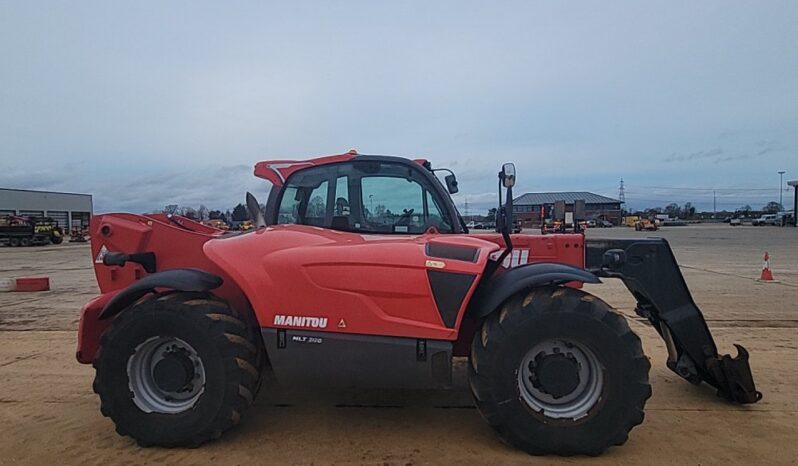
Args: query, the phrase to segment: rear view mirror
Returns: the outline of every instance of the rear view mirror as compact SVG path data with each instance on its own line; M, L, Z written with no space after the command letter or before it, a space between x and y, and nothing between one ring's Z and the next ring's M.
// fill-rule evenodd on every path
M505 188L511 188L515 185L516 177L515 167L513 163L505 163L502 167L502 171L501 173L503 184Z
M450 174L445 177L445 181L447 188L448 192L451 194L455 194L459 192L458 183L454 174Z

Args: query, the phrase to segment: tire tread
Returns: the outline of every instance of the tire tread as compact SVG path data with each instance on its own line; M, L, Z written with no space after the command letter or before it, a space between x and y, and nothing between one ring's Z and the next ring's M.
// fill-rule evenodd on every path
M96 372L92 388L101 397L101 413L113 421L119 434L133 437L140 446L186 447L196 447L210 440L217 438L226 430L239 423L242 413L252 404L259 385L264 362L262 342L252 337L256 334L225 301L213 296L192 293L168 292L140 302L118 315L101 337L100 348L93 363ZM149 435L133 434L143 431L139 426L128 426L129 421L122 410L113 405L109 384L105 379L104 368L119 361L118 350L114 343L132 320L160 312L186 313L210 336L210 342L219 349L227 379L223 402L212 420L206 423L200 431L184 438L162 441Z

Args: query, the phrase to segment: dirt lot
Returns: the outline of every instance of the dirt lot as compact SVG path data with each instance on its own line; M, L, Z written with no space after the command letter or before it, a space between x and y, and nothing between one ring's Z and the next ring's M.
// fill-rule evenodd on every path
M458 389L450 392L347 392L307 393L267 384L241 425L218 441L194 450L140 449L130 439L117 436L110 421L99 414L98 400L91 390L93 370L74 360L78 308L97 292L87 245L68 244L36 248L0 248L0 278L49 274L53 290L45 293L0 293L0 464L250 464L255 463L294 464L417 464L432 463L491 464L552 463L637 464L789 464L798 462L798 331L798 229L769 227L704 226L672 227L657 232L671 241L688 283L723 352L732 351L732 342L744 343L750 351L755 378L765 400L744 408L719 401L708 387L691 386L665 368L666 349L653 330L632 317L633 301L619 282L588 288L630 316L631 326L639 332L652 363L651 380L654 394L647 406L646 421L633 431L626 446L613 448L600 458L533 458L503 445L481 419L471 403L461 364L457 373ZM771 253L773 271L780 284L757 283L763 251ZM588 231L588 236L644 236L626 228Z

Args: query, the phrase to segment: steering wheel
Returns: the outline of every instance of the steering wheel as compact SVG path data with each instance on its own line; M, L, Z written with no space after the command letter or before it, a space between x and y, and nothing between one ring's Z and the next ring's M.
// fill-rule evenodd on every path
M395 223L395 225L409 225L410 221L410 218L414 211L414 209L410 208L412 209L406 210L400 215L400 216Z

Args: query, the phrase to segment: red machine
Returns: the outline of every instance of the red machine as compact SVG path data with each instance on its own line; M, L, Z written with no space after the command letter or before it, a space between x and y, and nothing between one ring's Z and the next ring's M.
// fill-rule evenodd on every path
M649 319L669 345L669 367L693 383L708 382L725 398L743 403L759 400L743 347L736 358L719 355L702 315L693 302L667 243L658 239L587 241L581 233L545 236L511 235L514 166L505 164L498 180L508 193L497 215L499 233L470 235L449 195L457 192L457 181L451 172L441 184L428 161L382 156L362 156L350 153L304 161L283 160L257 163L254 174L272 183L264 214L248 192L247 204L256 228L248 232L225 232L179 216L118 214L96 215L92 221L92 253L102 294L83 307L79 329L77 359L96 367L95 391L100 395L103 414L112 418L121 434L133 436L141 445L192 446L216 438L236 423L255 396L265 369L283 383L328 384L349 387L442 388L451 386L452 357L469 356L470 385L481 413L506 441L533 454L597 454L626 440L629 431L643 420L643 408L650 394L649 365L638 340L623 318L601 300L580 290L582 283L600 283L600 277L620 278L638 299L638 313Z

